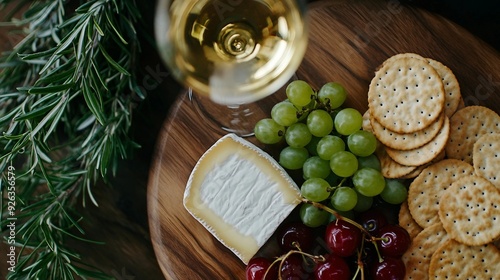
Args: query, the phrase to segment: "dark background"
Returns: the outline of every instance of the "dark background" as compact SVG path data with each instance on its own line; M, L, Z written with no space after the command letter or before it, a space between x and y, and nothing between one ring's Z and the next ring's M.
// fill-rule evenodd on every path
M131 159L122 162L117 176L107 185L101 183L93 188L100 207L88 206L84 208L80 206L79 211L84 214L83 227L88 238L105 242L107 245L94 245L68 240L77 252L81 254L83 261L88 262L119 280L163 279L151 243L148 230L146 195L149 169L158 133L167 115L172 104L182 91L182 87L169 76L161 75L157 81L157 85L148 92L148 98L139 104L134 113L133 135L142 146ZM406 5L418 7L443 16L463 27L495 48L500 52L500 1L472 0L401 0ZM163 73L167 72L160 61L153 46L149 43L151 38L145 38L142 67L144 75L157 67ZM152 28L154 7L153 3L144 3L144 17L149 20L147 27ZM4 278L6 269L3 259L0 268L0 279Z
M403 0L402 3L422 8L441 15L469 30L473 34L479 37L494 47L498 50L500 49L500 1L494 0L479 0L475 1L471 0Z

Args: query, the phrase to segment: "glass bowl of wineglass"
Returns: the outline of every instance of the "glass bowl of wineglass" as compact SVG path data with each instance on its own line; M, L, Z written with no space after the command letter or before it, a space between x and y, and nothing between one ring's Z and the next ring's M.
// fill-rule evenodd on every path
M302 61L307 45L306 3L302 0L159 0L155 17L155 35L160 56L170 70L172 75L192 92L204 114L218 122L222 129L242 135L253 131L253 124L243 119L251 116L252 104L274 93L285 85L293 76Z

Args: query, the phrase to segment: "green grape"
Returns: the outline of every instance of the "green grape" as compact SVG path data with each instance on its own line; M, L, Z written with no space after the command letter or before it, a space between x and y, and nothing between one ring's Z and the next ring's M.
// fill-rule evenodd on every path
M300 80L295 80L290 83L289 84L286 89L286 94L290 102L294 104L295 106L300 107L308 105L311 101L314 92L308 83L304 81Z
M298 111L296 107L291 103L287 101L283 101L274 105L272 109L271 110L271 118L277 122L275 123L277 123L284 126L290 126L298 121L298 117L297 115Z
M288 127L285 133L285 139L288 145L294 147L303 147L307 145L311 140L312 139L312 135L309 130L306 124L302 123L296 123Z
M308 158L303 165L303 175L305 179L314 178L320 178L325 179L330 175L331 171L329 164L329 161L324 160L322 159L318 156L314 156L309 158Z
M328 135L321 138L317 145L317 153L322 159L326 160L330 160L333 154L339 151L341 151L345 150L345 143L340 137L332 135Z
M310 154L314 156L318 155L317 150L317 145L321 139L321 137L312 136L312 138L310 142L306 145L306 147Z
M322 86L322 87L318 93L318 97L321 102L326 105L333 109L340 107L345 101L347 97L347 94L344 88L341 84L333 82L329 82Z
M353 108L346 108L339 111L335 117L334 123L336 131L341 134L346 136L351 134L361 129L363 120L360 112Z
M370 168L362 168L357 171L353 176L352 181L354 186L359 193L366 196L371 197L378 195L384 190L386 184L385 179L380 171Z
M358 200L357 194L355 190L349 187L340 187L336 189L331 198L331 203L334 208L340 211L349 211L353 209L356 205Z
M302 204L299 213L301 220L306 226L315 228L326 224L328 221L331 215L327 212L320 209L310 204Z
M391 179L386 179L386 185L384 189L380 194L381 198L386 202L392 204L400 204L406 200L408 195L407 187L400 181L399 180Z
M378 158L375 154L372 154L366 157L358 157L358 161L359 169L363 168L368 167L381 171L381 164Z
M361 157L365 157L370 155L374 153L377 147L377 140L375 136L370 131L359 130L349 135L347 141L347 145L350 151L357 156Z
M302 168L302 167L304 163L309 157L309 155L307 149L303 148L296 148L288 146L283 149L280 153L279 157L279 161L280 165L287 169L292 170L296 170Z
M254 128L255 137L263 144L275 144L281 141L285 133L285 127L276 123L273 119L268 118L262 119L257 122Z
M326 180L319 178L312 178L306 180L301 187L301 193L303 197L311 201L315 202L319 202L327 199L330 195L329 188L330 186Z
M363 212L368 210L372 207L373 203L373 197L371 197L365 196L356 191L358 200L357 201L356 205L353 209L354 211L359 212Z
M312 135L319 137L323 137L329 134L333 129L334 124L332 119L329 113L323 110L315 110L310 112L307 120L307 125Z
M358 162L356 156L350 152L346 151L339 151L332 155L330 162L330 167L333 172L338 176L343 177L349 177L353 175L358 169Z

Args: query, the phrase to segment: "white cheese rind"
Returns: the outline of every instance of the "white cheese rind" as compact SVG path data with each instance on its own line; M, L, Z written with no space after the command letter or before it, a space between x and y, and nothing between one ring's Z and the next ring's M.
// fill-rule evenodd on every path
M299 188L280 165L269 155L253 144L233 134L228 134L217 141L200 159L194 168L188 180L184 196L184 205L191 215L203 225L217 239L234 253L246 264L271 236L280 224L301 201Z

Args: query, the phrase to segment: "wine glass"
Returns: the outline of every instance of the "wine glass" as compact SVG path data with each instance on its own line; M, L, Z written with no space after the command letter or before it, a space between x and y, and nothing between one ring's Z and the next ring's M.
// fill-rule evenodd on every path
M293 76L303 58L307 45L307 26L305 22L306 3L302 0L159 0L155 17L155 34L160 56L178 81L189 87L188 91L192 93L198 107L202 113L216 121L222 129L242 135L251 135L254 123L248 121L253 111L252 106L258 106L255 102L272 94L284 86Z

